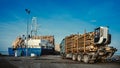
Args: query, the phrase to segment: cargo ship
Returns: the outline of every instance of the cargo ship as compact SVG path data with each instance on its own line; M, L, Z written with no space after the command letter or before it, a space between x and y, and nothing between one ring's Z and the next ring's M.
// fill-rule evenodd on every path
M55 48L54 43L54 36L49 35L51 36L40 36L36 35L37 31L37 26L36 28L37 24L36 21L36 17L33 17L32 21L31 34L24 36L26 35L24 35L17 37L15 41L13 41L12 47L10 47L8 48L8 52L9 56L40 56L46 54L46 55L51 54L55 53L54 52L54 46Z
M12 45L14 46L8 48L8 52L10 56L37 56L44 55L53 54L54 52L54 36L34 36L29 38L28 37L28 41L23 39L24 38L18 37L17 37L15 41L14 41Z

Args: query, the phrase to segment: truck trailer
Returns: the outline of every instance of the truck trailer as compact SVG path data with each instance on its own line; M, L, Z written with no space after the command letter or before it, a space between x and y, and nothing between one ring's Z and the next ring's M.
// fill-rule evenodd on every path
M117 50L117 49L111 46L108 45L111 43L111 34L109 34L109 32L108 27L97 27L99 28L94 28L96 29L92 32L88 32L84 31L84 34L73 34L69 36L66 36L62 41L60 44L60 53L63 59L64 58L70 58L75 61L76 60L80 62L83 61L85 63L92 63L100 61L104 61L108 58L112 57Z

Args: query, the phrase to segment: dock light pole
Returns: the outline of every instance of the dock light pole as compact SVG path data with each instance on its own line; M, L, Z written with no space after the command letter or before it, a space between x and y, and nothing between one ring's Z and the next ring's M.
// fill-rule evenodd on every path
M26 36L27 34L26 39L26 55L27 57L28 49L27 50L28 47L28 35L29 29L28 31L29 27L28 29L29 25L28 27L29 23L29 19L30 11L29 9L25 9L25 10L27 14L27 18L28 16L27 21L27 29Z

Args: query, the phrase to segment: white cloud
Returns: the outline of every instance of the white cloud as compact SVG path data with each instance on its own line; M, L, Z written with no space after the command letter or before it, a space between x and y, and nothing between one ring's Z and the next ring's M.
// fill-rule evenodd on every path
M98 21L96 20L90 20L90 22L94 23Z

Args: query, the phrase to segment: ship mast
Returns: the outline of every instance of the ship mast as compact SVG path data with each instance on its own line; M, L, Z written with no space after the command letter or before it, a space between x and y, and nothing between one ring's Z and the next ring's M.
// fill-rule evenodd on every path
M27 55L28 49L27 51L28 45L28 35L29 31L28 26L29 26L29 22L30 10L29 9L25 9L26 12L28 17L27 24L27 31L26 44L26 57Z
M31 28L31 36L36 36L37 34L37 17L33 17L32 19Z

